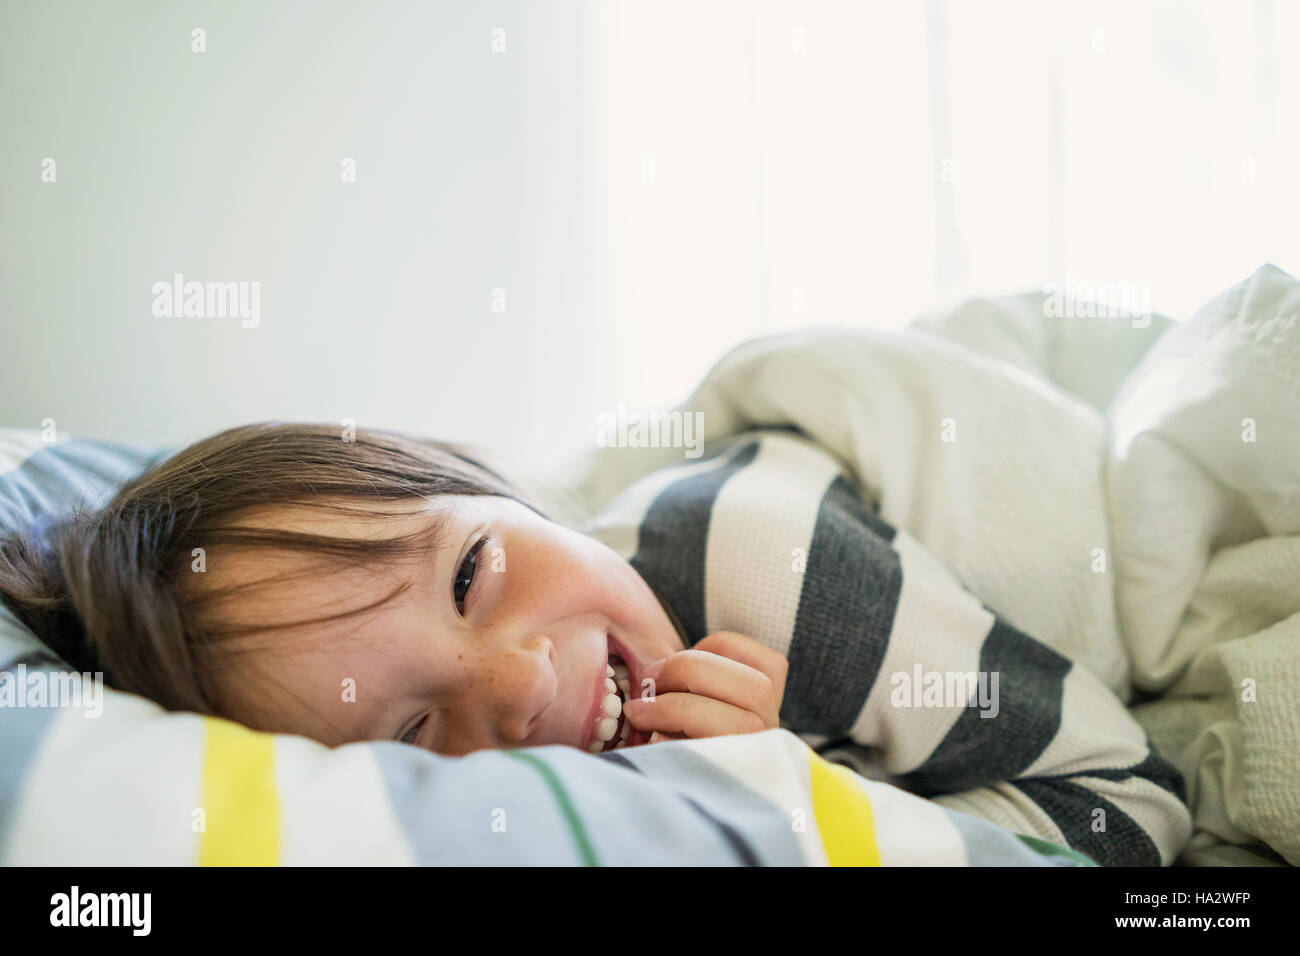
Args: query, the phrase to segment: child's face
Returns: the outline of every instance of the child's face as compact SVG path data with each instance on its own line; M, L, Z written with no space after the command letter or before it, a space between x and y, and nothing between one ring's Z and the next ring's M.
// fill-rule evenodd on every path
M513 500L492 496L440 497L409 517L359 519L300 509L282 509L240 522L247 525L352 537L389 537L427 527L435 514L445 515L442 549L385 566L327 571L235 600L222 614L237 623L293 621L315 618L376 603L407 580L412 586L391 602L353 617L233 640L247 642L222 679L238 718L265 730L303 734L331 745L374 739L404 740L443 754L460 754L480 749L562 744L593 750L617 747L626 721L600 722L617 709L606 682L611 653L626 663L631 694L637 694L643 668L683 648L675 629L646 583L626 561L600 542L545 519ZM207 561L217 585L251 581L301 567L301 559L254 551L228 563ZM643 743L648 736L630 728L626 744Z

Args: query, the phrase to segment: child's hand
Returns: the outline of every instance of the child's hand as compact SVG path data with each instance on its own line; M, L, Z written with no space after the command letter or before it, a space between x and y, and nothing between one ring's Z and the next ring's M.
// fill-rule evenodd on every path
M647 688L627 702L623 713L634 728L651 734L651 740L693 738L756 732L781 726L779 716L788 668L785 656L735 632L715 632L697 643L693 648L676 653L647 667L640 677L653 680L652 697Z

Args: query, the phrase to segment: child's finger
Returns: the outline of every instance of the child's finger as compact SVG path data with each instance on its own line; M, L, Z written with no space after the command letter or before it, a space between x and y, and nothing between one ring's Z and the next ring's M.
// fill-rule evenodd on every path
M778 708L783 698L788 670L788 659L782 654L745 635L727 631L719 631L707 636L695 644L694 648L737 661L762 672L771 680L776 692Z
M653 696L674 692L689 693L718 700L765 717L774 723L778 720L779 700L770 678L762 672L746 664L702 650L692 649L677 653L646 668L642 676L643 684L646 679L653 680Z
M768 729L766 721L759 715L715 699L687 693L669 693L656 696L653 700L636 699L629 701L624 711L627 718L637 730L682 734L694 738L757 732Z

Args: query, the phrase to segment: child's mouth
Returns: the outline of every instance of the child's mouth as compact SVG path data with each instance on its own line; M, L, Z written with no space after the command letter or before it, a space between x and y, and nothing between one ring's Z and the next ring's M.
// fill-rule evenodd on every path
M587 748L590 753L601 753L627 746L632 729L623 712L624 707L630 695L629 671L627 665L619 655L611 650L606 667L605 689L606 693L602 701L601 710L596 719L592 738Z

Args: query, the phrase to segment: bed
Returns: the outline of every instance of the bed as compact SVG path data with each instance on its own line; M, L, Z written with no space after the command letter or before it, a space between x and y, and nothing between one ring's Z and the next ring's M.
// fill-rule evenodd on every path
M1300 857L1300 592L1294 587L1300 556L1300 283L1267 265L1180 326L1163 319L1050 319L1039 295L980 300L917 321L903 333L811 331L750 342L722 359L683 407L704 410L708 441L759 425L791 426L834 451L870 490L886 519L910 531L992 607L1086 668L1118 695L1185 781L1196 830L1178 862L1220 865L1294 864ZM743 736L663 743L598 757L558 746L446 758L386 740L329 748L299 736L260 733L222 719L172 712L77 675L0 607L0 860L9 865L292 865L315 864L1095 865L1078 851L907 792L873 771L870 753L777 730ZM25 429L0 430L0 527L14 527L72 507L100 503L131 476L175 450ZM673 449L610 448L585 455L561 481L577 520L597 515L623 488L672 461ZM914 439L959 411L962 439L941 453ZM1257 441L1238 440L1248 418Z

